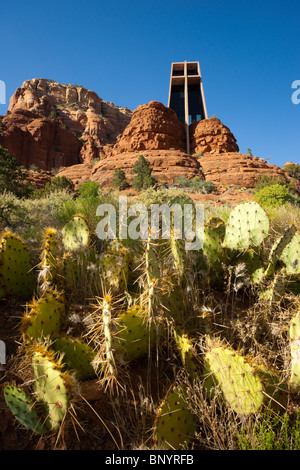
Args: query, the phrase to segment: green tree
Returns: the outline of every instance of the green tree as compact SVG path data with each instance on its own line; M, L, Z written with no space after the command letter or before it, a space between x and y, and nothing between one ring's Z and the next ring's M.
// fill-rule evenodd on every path
M155 185L155 180L152 175L152 171L150 167L150 162L146 159L141 154L136 161L133 167L132 171L135 175L132 182L132 186L137 190L143 190Z
M125 172L120 168L116 168L114 172L113 177L112 183L114 188L119 190L123 190L129 187L129 184L126 178Z
M18 197L29 197L35 189L34 185L26 180L28 173L26 169L22 168L15 156L10 154L7 149L0 145L0 191L2 192L6 191L10 192L14 194Z

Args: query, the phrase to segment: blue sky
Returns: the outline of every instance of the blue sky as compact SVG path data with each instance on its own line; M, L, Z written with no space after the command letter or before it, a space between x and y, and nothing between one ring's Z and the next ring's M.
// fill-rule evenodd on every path
M11 0L1 4L1 34L2 40L0 78L6 85L6 105L0 103L0 114L5 114L11 94L26 80L33 78L48 78L63 83L81 85L96 92L103 99L134 110L138 106L155 99L167 105L171 62L181 61L199 61L202 73L208 116L216 115L235 135L241 152L246 152L249 147L253 154L266 159L271 163L281 166L287 161L300 162L299 138L300 106L292 103L292 82L300 79L300 1L264 1L199 0L181 1L175 0L115 1L87 0L17 1Z

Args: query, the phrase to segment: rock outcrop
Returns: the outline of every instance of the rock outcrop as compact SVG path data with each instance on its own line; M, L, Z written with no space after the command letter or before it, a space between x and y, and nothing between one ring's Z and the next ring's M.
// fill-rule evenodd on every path
M80 162L80 152L83 145L74 134L64 127L56 120L51 120L41 117L29 110L17 109L3 117L2 122L0 140L0 145L4 146L12 155L13 153L20 163L28 168L32 166L44 170L48 170L65 166L73 165Z
M85 180L97 181L103 187L111 187L114 171L118 167L122 168L125 173L128 182L131 182L133 177L132 169L141 152L124 152L122 153L108 157L94 164L88 164L76 165L60 170L57 176L65 176L69 178L74 182L76 187ZM165 150L142 151L142 155L149 161L153 177L161 184L166 183L168 184L176 182L176 178L183 176L190 179L196 176L202 179L204 179L200 164L197 159L181 151Z
M0 143L16 156L20 163L28 168L33 166L44 171L65 167L57 174L70 177L77 186L88 179L98 182L105 187L111 185L114 171L118 166L124 170L129 182L133 178L132 167L140 154L149 160L155 178L160 182L175 183L177 177L182 176L190 179L196 176L224 186L235 185L250 189L262 174L289 179L283 168L268 164L265 160L239 153L239 149L236 139L230 130L217 118L205 119L190 125L190 156L186 152L186 137L185 128L178 120L175 112L158 101L152 101L147 105L141 105L133 112L125 108L121 108L103 100L95 93L81 86L73 85L63 85L52 80L34 79L24 82L11 98L7 114L0 121Z
M267 175L276 178L283 178L289 181L290 179L286 172L281 168L275 165L268 164L265 160L245 154L243 154L236 152L225 152L223 153L206 153L199 159L201 164L205 179L224 186L228 186L233 185L245 188L253 188L257 180L263 175Z
M104 155L103 146L115 143L118 135L123 132L130 120L132 113L129 109L117 107L111 103L103 101L97 94L81 86L71 85L63 85L52 80L34 79L23 82L22 88L18 88L11 98L7 114L3 117L1 129L0 144L7 148L20 162L28 167L33 165L46 170L90 161L100 158Z
M120 134L113 149L113 154L136 151L153 150L177 150L186 152L186 145L185 128L178 120L175 112L158 101L152 101L147 105L140 105L134 112L130 122L122 134Z
M131 121L124 131L118 138L116 144L107 151L107 156L95 164L87 179L98 182L104 187L111 186L114 170L118 167L123 169L129 182L133 179L132 169L135 162L141 153L150 163L153 175L159 182L174 183L177 177L183 176L190 179L196 176L203 179L203 175L200 163L196 158L186 153L185 131L184 127L178 120L175 112L156 101L152 101L147 105L139 106L134 112ZM60 171L58 176L64 175L70 178L77 184L78 178L77 168L74 166Z
M189 129L190 135L190 148L191 154L219 153L230 152L239 152L239 148L237 144L234 136L229 129L217 118L209 118L191 124Z

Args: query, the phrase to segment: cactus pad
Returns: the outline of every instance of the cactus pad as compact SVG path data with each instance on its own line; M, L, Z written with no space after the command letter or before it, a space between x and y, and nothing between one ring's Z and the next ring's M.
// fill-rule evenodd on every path
M58 274L60 266L59 257L59 244L58 233L54 228L50 228L45 231L42 247L41 257L41 261L39 265L39 283L43 291L50 286L55 284L58 280Z
M283 251L286 247L292 240L297 231L297 227L295 225L291 225L285 232L282 237L281 237L276 241L271 250L269 256L268 265L265 274L266 276L270 276L274 273L276 266L276 265L279 260L281 256Z
M67 374L62 372L61 365L54 360L51 354L37 351L32 354L32 361L33 377L34 381L33 386L34 391L37 401L46 406L46 424L48 428L54 431L57 431L67 411L69 405L71 380Z
M0 243L0 284L2 296L6 295L26 300L32 296L35 286L35 278L30 260L29 251L24 241L19 237L8 232L4 234Z
M153 321L149 324L144 311L137 307L135 307L122 314L115 320L119 330L117 334L113 338L113 347L116 351L117 355L125 361L129 361L137 359L150 351L153 345L155 338L155 326Z
M196 421L194 416L188 408L185 399L183 398L184 392L178 389L175 389L168 393L157 414L155 421L155 438L160 449L171 450L180 450L184 444L189 442L193 438L196 428Z
M41 419L38 415L34 404L30 396L21 389L12 385L6 384L3 389L5 401L8 407L18 421L28 429L35 432L37 434L43 434L47 432L47 429L44 425Z
M205 371L206 377L204 383L206 389L211 392L218 384L225 399L231 408L240 415L246 415L256 412L266 400L266 389L270 398L274 397L279 390L279 379L275 373L268 372L261 367L257 367L250 363L242 356L232 350L221 347L214 347L206 354L205 361Z
M268 234L269 228L269 219L263 208L256 202L252 201L252 202L241 204L235 207L230 214L226 226L225 236L223 244L226 248L233 250L239 250L241 251L246 250L250 247L255 247L260 245Z
M56 339L52 345L52 348L57 352L63 354L62 360L64 364L63 368L76 371L76 375L78 379L83 380L95 376L95 371L91 364L92 360L94 359L96 354L90 346L78 339L67 337L63 337Z
M89 245L90 241L90 231L88 223L86 219L82 215L78 214L72 217L65 225L62 230L62 237L64 247L68 251L73 251Z
M293 237L289 244L283 250L280 258L286 267L286 272L289 274L300 274L300 232L298 231Z
M290 327L290 339L291 361L291 368L290 387L293 392L300 392L300 312L291 320Z
M101 259L100 269L102 269L106 290L111 292L112 294L116 294L122 292L126 289L128 281L129 272L133 256L131 250L120 241L118 240L112 240L109 244L106 250L105 250Z
M38 300L34 300L29 306L29 312L24 314L21 323L21 329L27 338L33 339L44 338L48 336L53 337L54 334L59 332L63 314L64 314L64 304L59 293L54 290L48 290Z

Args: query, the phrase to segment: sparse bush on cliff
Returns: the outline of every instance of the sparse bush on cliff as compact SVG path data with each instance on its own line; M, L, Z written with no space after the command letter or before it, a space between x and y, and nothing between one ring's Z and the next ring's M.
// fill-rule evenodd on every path
M133 167L132 171L135 175L133 179L132 184L133 188L139 191L149 188L155 184L155 180L152 175L152 170L151 170L149 161L142 156L144 155L140 155Z
M299 164L295 164L291 163L284 166L284 171L286 171L289 175L291 177L300 180L300 166Z
M268 186L272 186L276 184L281 185L286 185L286 181L285 178L281 177L277 177L264 174L257 179L257 180L254 187L256 192Z
M121 191L129 187L129 184L126 178L125 172L120 168L116 168L113 175L113 179L112 184L114 188L119 190Z

